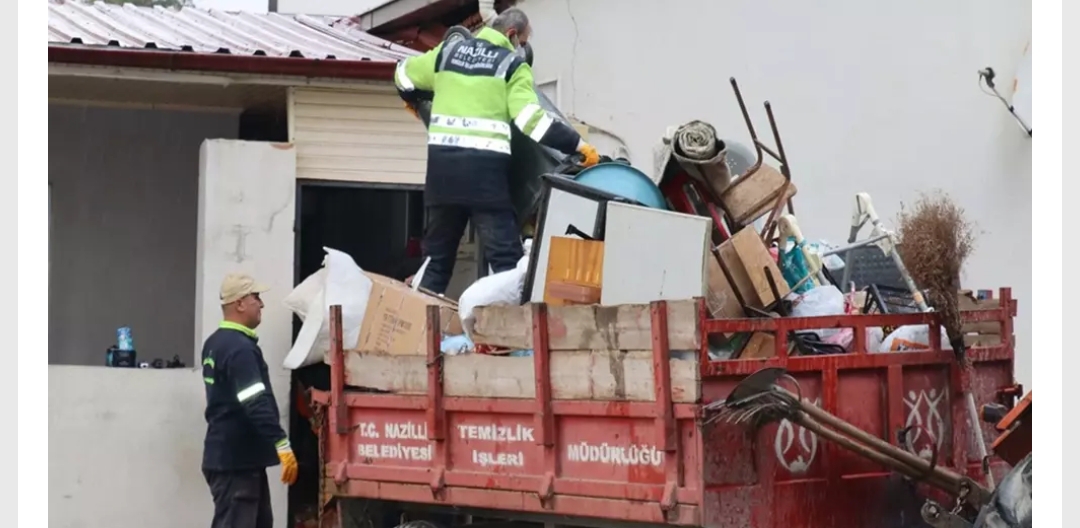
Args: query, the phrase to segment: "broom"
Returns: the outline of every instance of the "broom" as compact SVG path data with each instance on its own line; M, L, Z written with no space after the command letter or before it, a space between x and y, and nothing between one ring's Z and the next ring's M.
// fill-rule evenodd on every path
M960 318L958 292L960 288L960 275L964 262L974 249L974 226L965 219L963 209L958 206L944 193L939 191L933 195L922 195L910 212L904 210L902 205L899 217L899 253L912 278L925 289L928 305L941 314L943 326L958 361L963 362L965 349ZM969 384L962 390L970 423L979 424L979 416ZM973 426L973 439L981 460L986 460L988 453L981 426ZM988 471L985 478L988 488L994 488L994 478Z
M964 348L958 297L961 269L973 250L975 238L973 225L965 219L964 210L953 202L947 194L939 191L931 195L922 194L910 211L901 206L898 221L898 251L913 280L926 291L927 304L940 314L949 341L958 358L963 356Z

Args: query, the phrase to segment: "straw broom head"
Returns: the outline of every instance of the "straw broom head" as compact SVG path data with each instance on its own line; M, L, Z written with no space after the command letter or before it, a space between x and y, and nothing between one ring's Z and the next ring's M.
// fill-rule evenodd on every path
M898 222L899 253L912 278L918 286L926 291L927 303L941 314L942 322L954 351L962 351L963 343L958 298L961 271L964 263L974 249L975 235L973 225L966 220L963 209L954 203L946 193L939 191L931 194L922 194L909 211L902 204Z

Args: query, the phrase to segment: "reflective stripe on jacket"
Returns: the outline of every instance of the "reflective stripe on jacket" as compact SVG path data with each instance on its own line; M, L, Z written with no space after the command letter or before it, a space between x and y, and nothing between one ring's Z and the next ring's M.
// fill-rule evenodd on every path
M551 116L540 107L530 66L515 52L509 40L500 32L484 27L475 37L440 45L423 55L412 57L399 63L395 73L395 83L404 100L410 101L422 93L434 93L428 133L429 156L426 194L428 206L446 203L477 205L499 205L510 203L506 182L511 144L511 126L516 126L523 134L544 145L567 154L575 153L581 140L576 130Z
M222 471L258 469L279 464L277 450L290 447L287 435L281 426L278 407L271 389L267 365L257 343L258 339L254 331L241 325L223 321L218 329L206 340L202 353L202 367L207 404L205 414L207 425L203 456L203 469Z

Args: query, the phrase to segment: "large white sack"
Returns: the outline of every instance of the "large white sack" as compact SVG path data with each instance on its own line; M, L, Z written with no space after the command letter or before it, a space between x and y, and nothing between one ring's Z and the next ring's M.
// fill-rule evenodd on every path
M473 311L477 306L520 305L524 281L528 266L531 239L525 241L524 248L524 255L519 261L514 269L485 276L472 284L459 296L458 307L458 314L462 322L462 326L467 336L472 340L472 332L475 322Z
M324 266L314 273L310 275L305 279L288 294L283 301L284 305L291 311L298 316L301 321L305 321L312 302L319 298L319 305L323 304L322 297L325 284L326 270L324 260Z
M294 369L320 362L328 351L330 342L329 329L329 306L341 305L343 342L347 348L358 342L360 329L372 289L372 282L349 255L340 251L323 247L327 254L324 264L324 268L301 283L290 295L293 299L290 309L297 313L295 307L307 298L306 318L299 334L283 363L286 369ZM319 280L315 279L310 285L308 280L323 271L322 288L317 288ZM302 288L302 292L295 291Z

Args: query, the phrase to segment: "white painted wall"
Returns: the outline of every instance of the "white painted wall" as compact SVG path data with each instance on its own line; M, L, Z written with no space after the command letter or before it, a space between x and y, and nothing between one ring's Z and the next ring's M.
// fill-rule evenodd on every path
M49 527L58 528L135 527L182 528L209 526L212 514L212 502L201 471L202 443L205 424L202 413L205 399L201 373L192 369L122 369L95 367L49 365L49 421L48 502Z
M182 528L208 525L213 508L201 470L205 399L201 371L50 366L49 393L49 525L56 528L135 527ZM194 365L204 339L215 329L220 319L219 285L226 272L247 271L272 288L263 297L265 304L259 342L270 369L275 397L287 428L289 397L289 374L280 365L291 344L291 315L280 302L292 287L295 172L295 153L289 145L211 139L201 145L197 245L195 343L189 357ZM287 494L279 479L279 468L269 469L276 527L286 527Z
M728 80L736 76L760 135L770 138L762 102L771 100L799 191L794 204L803 233L838 243L846 239L855 192L869 191L882 218L894 219L901 202L913 202L920 192L939 188L951 193L983 232L963 279L972 288L1012 287L1021 304L1016 326L1019 382L1031 386L1030 314L1031 142L997 101L979 91L976 70L991 65L1007 87L1031 34L1031 0L871 2L848 0L803 3L778 0L627 2L620 0L528 0L522 4L534 27L535 70L537 79L558 79L562 109L576 118L611 131L626 141L634 164L652 174L652 149L667 127L698 118L715 124L723 136L748 143L749 138Z
M199 209L196 284L196 341L200 345L217 328L221 317L219 296L221 280L229 272L246 272L271 288L261 296L265 304L261 323L258 329L260 347L268 364L274 395L277 401L283 427L288 431L290 374L281 365L292 344L292 315L281 302L293 287L296 155L292 145L261 142L225 140L208 140L203 143L200 153ZM276 527L286 527L287 491L279 478L280 468L269 468L272 503ZM200 408L204 408L205 401L198 401Z

